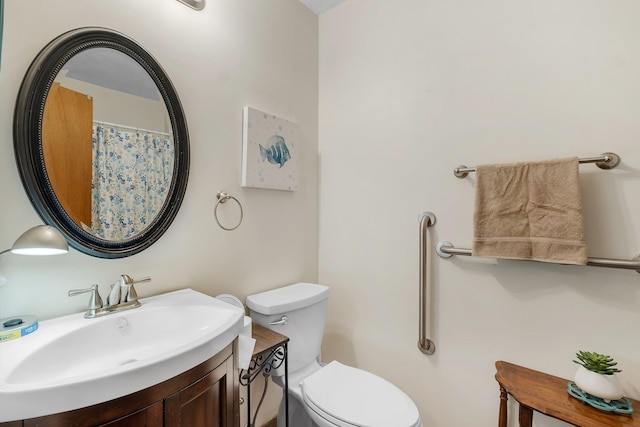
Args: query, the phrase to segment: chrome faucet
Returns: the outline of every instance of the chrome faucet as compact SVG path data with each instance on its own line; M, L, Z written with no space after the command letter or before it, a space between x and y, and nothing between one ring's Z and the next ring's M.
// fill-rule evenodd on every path
M93 318L121 311L135 308L141 305L138 299L136 289L132 286L137 283L150 282L152 278L146 277L136 280L132 279L129 275L123 273L111 287L111 290L107 299L106 305L103 306L103 302L98 290L98 285L94 284L90 288L84 289L77 289L68 291L68 296L74 296L85 293L91 293L88 309L84 316L86 318Z

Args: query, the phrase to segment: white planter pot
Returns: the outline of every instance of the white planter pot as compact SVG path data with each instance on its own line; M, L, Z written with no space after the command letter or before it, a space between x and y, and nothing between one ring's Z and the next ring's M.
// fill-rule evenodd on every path
M623 396L623 390L620 382L615 374L609 375L599 374L588 370L582 366L579 366L574 379L576 385L583 391L594 396L601 398L607 403L613 400L620 400Z

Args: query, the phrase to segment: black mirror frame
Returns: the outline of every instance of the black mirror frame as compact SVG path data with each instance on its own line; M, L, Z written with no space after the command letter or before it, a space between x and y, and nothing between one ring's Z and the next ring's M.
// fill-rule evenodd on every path
M73 30L61 35L48 44L36 57L29 67L19 90L14 113L14 149L17 165L23 185L32 204L45 223L59 228L72 247L83 253L100 258L122 258L138 253L155 243L165 232L176 217L186 191L189 172L189 143L186 119L176 91L160 64L144 49L134 41L120 33L106 28L87 27ZM171 123L175 143L174 173L167 198L159 213L149 226L132 238L116 242L105 240L86 232L69 217L56 197L45 169L42 147L42 122L46 98L57 74L68 60L81 51L97 47L112 48L128 55L144 68L155 83L166 105Z

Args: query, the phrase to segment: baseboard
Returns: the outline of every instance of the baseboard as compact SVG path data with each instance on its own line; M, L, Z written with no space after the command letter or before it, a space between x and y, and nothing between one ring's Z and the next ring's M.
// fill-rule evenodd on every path
M273 418L273 419L262 425L261 427L277 427L277 418Z

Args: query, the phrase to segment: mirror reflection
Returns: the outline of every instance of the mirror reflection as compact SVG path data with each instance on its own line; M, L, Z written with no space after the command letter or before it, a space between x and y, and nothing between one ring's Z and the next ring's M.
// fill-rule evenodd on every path
M165 204L172 181L174 164L174 141L169 114L161 94L151 78L140 64L124 53L114 49L99 47L84 50L72 57L57 74L46 98L42 126L42 149L46 172L56 197L72 221L86 232L107 241L119 241L133 238L151 224Z

